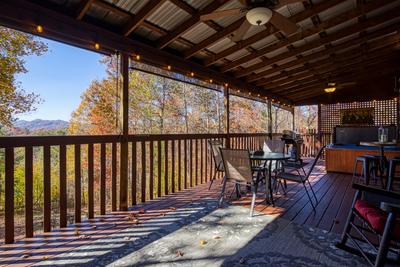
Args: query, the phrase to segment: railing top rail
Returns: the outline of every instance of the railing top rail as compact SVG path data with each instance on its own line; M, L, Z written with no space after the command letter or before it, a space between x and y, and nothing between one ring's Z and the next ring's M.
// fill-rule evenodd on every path
M122 141L122 135L81 135L77 136L71 135L73 136L22 136L0 137L0 148L15 147L40 146L70 145L79 144L113 143ZM156 134L152 135L141 134L137 135L128 135L126 142L127 141L131 142L138 141L151 141L180 140L199 139L222 138L227 138L228 134ZM248 137L265 136L269 133L231 133L228 137Z

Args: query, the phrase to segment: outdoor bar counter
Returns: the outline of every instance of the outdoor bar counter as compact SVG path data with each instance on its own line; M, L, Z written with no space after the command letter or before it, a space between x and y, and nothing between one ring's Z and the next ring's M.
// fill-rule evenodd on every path
M379 155L380 151L379 147L365 146L352 144L348 145L331 145L326 148L326 172L333 172L348 173L353 174L355 160L357 156L361 156L367 154L374 154ZM400 147L385 147L385 155L388 160L396 156L400 156ZM361 164L358 165L358 171L361 171Z

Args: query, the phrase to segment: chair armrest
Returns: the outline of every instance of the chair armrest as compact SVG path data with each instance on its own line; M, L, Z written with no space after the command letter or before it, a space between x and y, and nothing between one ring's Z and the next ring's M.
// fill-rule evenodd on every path
M392 212L396 214L399 214L400 212L400 205L398 204L391 203L385 202L381 202L380 207L383 210L387 212Z
M392 191L389 191L373 187L360 184L356 183L353 183L352 186L353 189L365 192L373 193L379 195L383 196L388 197L394 198L400 200L400 193Z

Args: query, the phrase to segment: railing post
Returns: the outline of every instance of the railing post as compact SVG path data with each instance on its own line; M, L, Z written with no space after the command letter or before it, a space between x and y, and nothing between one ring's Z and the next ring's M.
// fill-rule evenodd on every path
M225 87L224 92L224 101L226 117L225 127L226 129L226 147L229 148L230 148L230 104L229 89L226 85Z
M127 140L129 132L128 124L129 122L128 112L129 98L129 55L123 52L121 55L121 67L120 67L122 79L121 97L120 114L120 131L122 135L120 143L120 176L119 209L122 211L127 211L128 209L128 150L128 142Z

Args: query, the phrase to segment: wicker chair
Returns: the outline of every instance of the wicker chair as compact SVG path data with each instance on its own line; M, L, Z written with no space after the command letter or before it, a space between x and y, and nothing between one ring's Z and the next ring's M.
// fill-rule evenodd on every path
M255 203L258 185L260 178L260 172L258 172L256 176L253 176L249 150L237 149L228 149L220 148L222 159L223 164L225 171L225 175L219 201L219 206L221 206L223 201L227 182L232 182L236 185L250 185L252 194L252 200L251 205L250 216L253 216L253 212Z
M212 152L213 158L215 164L215 168L214 173L209 186L209 190L210 190L213 183L216 178L217 173L223 173L224 171L224 167L222 161L222 159L220 149L224 147L222 141L218 140L209 140L209 144Z

